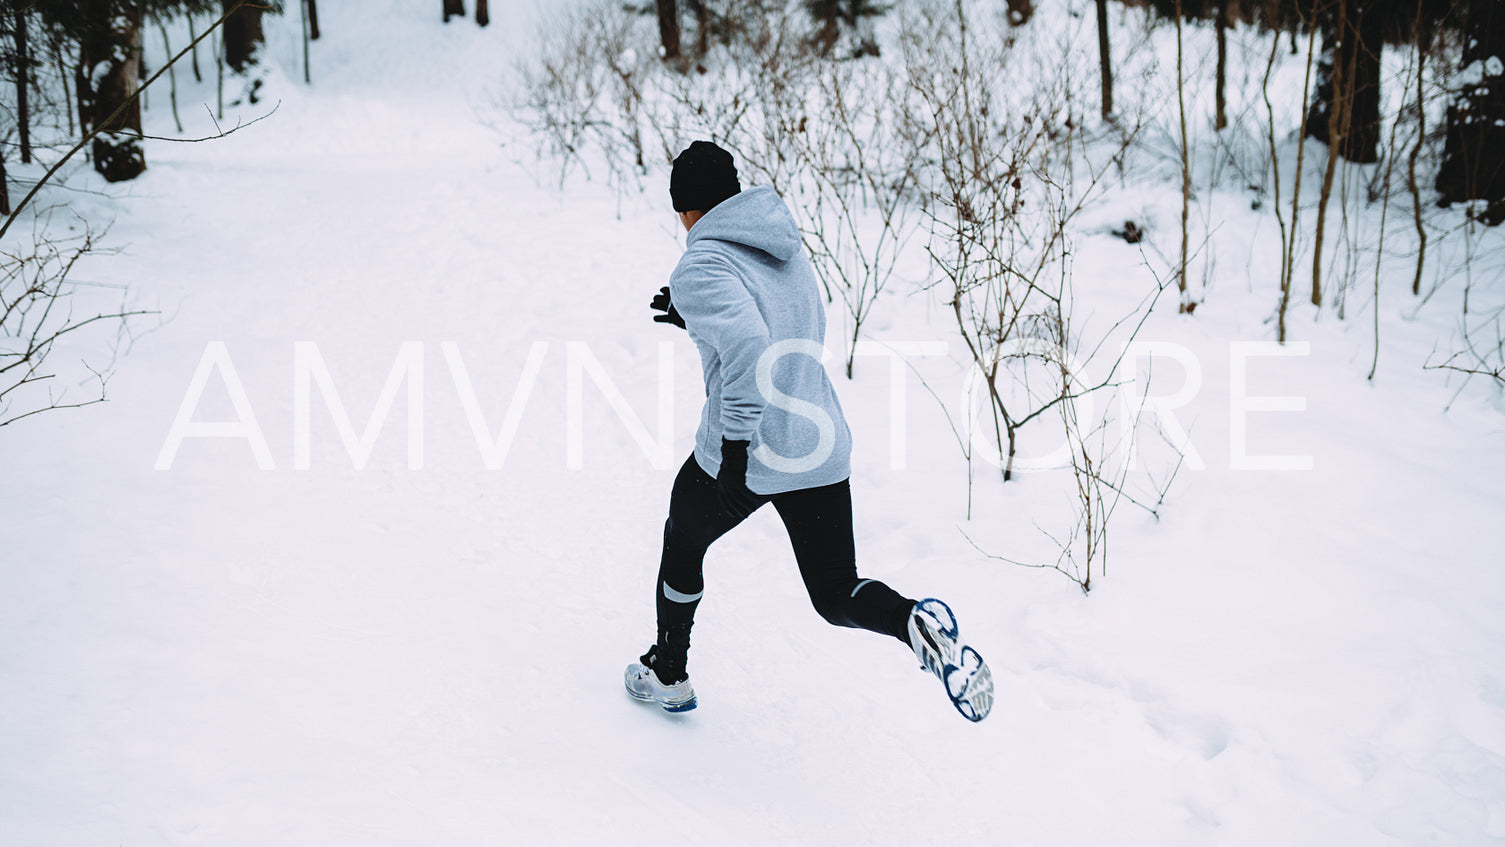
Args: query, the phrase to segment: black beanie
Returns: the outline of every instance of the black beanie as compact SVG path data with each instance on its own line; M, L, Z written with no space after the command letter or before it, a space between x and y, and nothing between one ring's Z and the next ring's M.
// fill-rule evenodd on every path
M708 211L724 200L739 193L741 189L731 153L708 141L695 141L674 160L671 176L670 192L674 210L680 212L700 210Z

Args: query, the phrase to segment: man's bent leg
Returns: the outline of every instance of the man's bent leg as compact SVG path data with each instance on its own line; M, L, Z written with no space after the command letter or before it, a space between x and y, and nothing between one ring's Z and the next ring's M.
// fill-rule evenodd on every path
M856 568L849 481L845 480L835 484L776 495L772 498L789 535L805 586L818 613L833 625L859 628L890 635L908 644L908 617L915 603L880 581L860 578Z

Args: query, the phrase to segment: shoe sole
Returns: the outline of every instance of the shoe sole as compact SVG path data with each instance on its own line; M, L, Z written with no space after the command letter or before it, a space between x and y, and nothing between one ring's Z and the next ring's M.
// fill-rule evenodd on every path
M945 685L953 706L970 721L977 722L987 717L992 707L994 685L991 672L982 657L972 647L963 645L960 654L960 664L949 666L946 671Z
M650 695L640 694L624 684L624 688L630 697L640 702L651 703L657 703L665 711L671 713L680 713L694 710L698 704L694 697L682 703L675 703L658 700Z
M928 598L919 602L937 633L953 642L956 663L946 661L948 657L942 655L942 668L940 676L953 705L962 716L973 722L982 721L992 709L994 686L991 671L979 653L960 639L956 617L947 604L935 598Z

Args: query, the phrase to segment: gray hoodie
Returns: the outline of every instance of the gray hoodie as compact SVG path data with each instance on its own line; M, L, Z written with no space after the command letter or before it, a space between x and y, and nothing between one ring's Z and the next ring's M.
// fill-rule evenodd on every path
M756 186L723 201L701 218L688 233L686 251L670 277L671 297L701 355L707 397L696 437L695 457L709 475L718 475L722 438L751 441L746 485L755 493L768 495L834 483L850 477L851 435L820 357L826 319L818 284L790 210L770 186Z

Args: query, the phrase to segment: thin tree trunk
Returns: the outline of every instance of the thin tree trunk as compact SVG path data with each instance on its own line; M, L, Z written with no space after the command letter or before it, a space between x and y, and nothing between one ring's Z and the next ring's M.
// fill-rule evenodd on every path
M696 20L697 27L695 53L697 60L703 58L709 50L710 18L710 13L705 0L687 0Z
M1187 266L1189 261L1189 243L1188 226L1191 179L1189 163L1188 138L1184 91L1184 81L1183 9L1182 0L1175 1L1177 48L1177 61L1176 65L1178 106L1180 127L1182 178L1181 239L1180 261L1177 271L1178 288L1181 296L1178 312L1189 313L1192 307L1188 300Z
M1343 40L1340 36L1331 70L1331 93L1327 111L1327 150L1323 182L1320 190L1315 229L1311 294L1310 301L1315 307L1322 305L1322 258L1327 208L1336 171L1336 165L1346 132L1352 87L1350 83L1352 64L1343 60L1345 51L1341 47ZM1352 0L1339 0L1337 32L1346 34L1349 27L1348 13Z
M1101 116L1105 122L1110 120L1113 112L1113 82L1107 0L1096 0L1096 15L1101 74Z
M51 39L52 57L62 84L64 109L68 120L68 135L72 136L74 132L74 93L70 89L68 78L69 76L67 63L62 54L62 45L60 39Z
M1218 0L1218 6L1215 18L1215 28L1217 51L1215 78L1215 129L1220 131L1227 127L1226 102L1227 32L1229 24L1228 0Z
M1285 339L1285 319L1289 296L1290 273L1285 246L1288 235L1281 204L1280 163L1275 132L1275 112L1269 96L1269 84L1280 45L1280 35L1277 31L1272 38L1272 46L1262 82L1261 91L1268 114L1267 134L1272 172L1273 194L1273 207L1280 232L1280 275L1281 299L1278 314L1278 342L1283 343Z
M475 17L476 22L479 26L484 27L488 26L490 22L489 7L489 0L476 0Z
M319 40L320 36L320 31L318 21L317 4L316 0L305 0L306 7L309 25L309 40Z
M1307 107L1311 92L1312 67L1316 51L1316 28L1314 24L1309 29L1308 57L1304 73L1302 105L1302 125L1298 137L1298 147L1292 199L1290 238L1286 246L1286 259L1284 263L1288 276L1283 282L1280 309L1280 344L1285 342L1285 316L1294 279L1295 242L1299 232L1299 212L1304 169L1304 155L1310 111Z
M19 133L20 155L22 164L29 164L31 160L31 148L29 130L29 118L28 99L30 55L28 50L26 13L18 10L15 14L15 68L17 108L16 117Z
M196 82L202 82L203 78L199 67L197 47L197 37L194 31L193 14L188 14L187 19L190 39L194 45L191 50L191 62L192 68Z
M169 74L170 92L170 103L177 130L180 134L183 130L176 100L176 91L175 70L170 64L167 69ZM153 18L163 39L165 54L170 57L173 53L166 28L160 18Z
M299 4L300 18L300 31L304 70L305 84L311 84L310 52L309 47L310 43L307 8L307 2L300 0Z
M4 148L0 148L0 216L9 217L12 213L8 191L8 179L6 174L3 149Z
M1392 124L1389 140L1386 147L1387 152L1384 178L1382 186L1382 210L1378 234L1373 289L1373 325L1374 335L1373 354L1370 371L1367 378L1373 380L1377 372L1380 341L1380 319L1379 315L1380 295L1380 275L1384 251L1385 235L1390 195L1391 178L1395 162L1396 136L1400 125L1404 117L1404 110L1400 109Z
M663 53L663 58L667 61L680 59L681 54L681 45L679 17L677 0L656 0L657 19Z
M443 0L443 22L447 23L451 17L458 17L463 18L466 14L463 0Z
M217 78L217 117L222 119L224 115L223 109L224 103L223 95L225 62L224 58L225 48L223 34L223 27L221 27L219 39L215 39L216 48L215 55Z
M85 75L84 68L84 48L80 44L78 58L73 69L75 102L78 118L80 137L87 137L90 125L89 102L91 88Z
M1431 45L1431 27L1424 23L1422 15L1422 0L1418 0L1416 31L1417 54L1416 95L1417 135L1408 159L1408 184L1413 204L1413 219L1419 242L1415 272L1412 289L1413 294L1419 296L1427 244L1427 234L1423 225L1420 193L1416 173L1416 165L1425 139L1426 129L1424 77L1425 59Z

